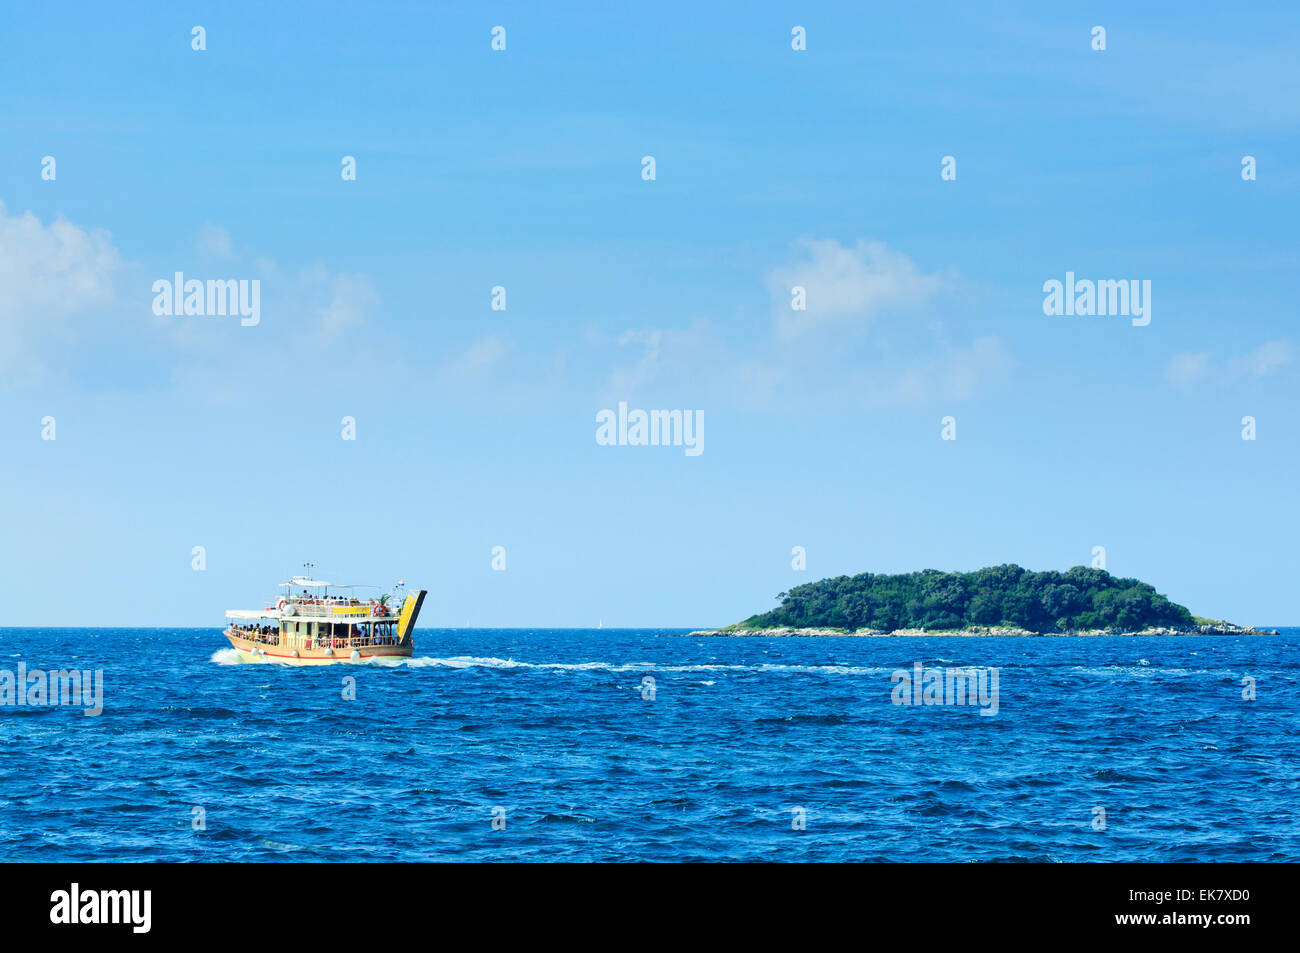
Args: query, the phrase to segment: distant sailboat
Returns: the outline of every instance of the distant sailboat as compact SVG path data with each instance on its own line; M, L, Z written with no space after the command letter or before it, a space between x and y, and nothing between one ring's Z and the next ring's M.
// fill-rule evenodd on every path
M603 619L602 619L598 621L598 629L603 629Z

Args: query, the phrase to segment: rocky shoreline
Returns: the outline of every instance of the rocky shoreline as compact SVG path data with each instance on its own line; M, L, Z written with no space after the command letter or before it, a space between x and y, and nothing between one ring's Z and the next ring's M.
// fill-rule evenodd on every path
M843 630L828 628L749 628L730 626L714 630L701 630L690 632L690 636L715 637L874 637L878 638L901 637L1097 637L1154 636L1241 635L1277 635L1279 631L1230 625L1203 625L1184 629L1160 627L1130 632L1103 630L1040 633L1017 628L985 627L957 630L900 629L887 632L873 629Z

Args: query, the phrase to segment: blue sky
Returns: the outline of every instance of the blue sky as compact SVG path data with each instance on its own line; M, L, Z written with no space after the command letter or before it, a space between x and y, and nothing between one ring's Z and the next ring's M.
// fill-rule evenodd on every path
M1142 578L1199 614L1258 624L1296 624L1297 334L1300 18L1292 8L1171 4L1136 12L1127 4L874 6L793 4L498 6L225 4L167 11L17 3L0 15L0 531L6 624L219 625L224 608L256 605L307 559L337 581L427 586L425 626L712 626L767 609L788 586L841 573L973 568L1004 562L1064 570L1104 546L1110 571ZM190 278L260 280L262 319L153 315L152 282L180 271ZM618 405L702 411L705 449L597 445L595 414ZM1121 316L1045 316L1043 282L1078 277L1152 281L1150 325ZM793 285L807 288L807 311L790 309ZM956 417L957 440L940 440L942 417ZM791 569L792 547L806 547L807 571ZM342 156L356 157L356 181L341 179ZM956 158L956 180L940 179L941 157ZM506 571L491 569L492 547L506 547ZM206 547L206 571L191 569L193 546ZM506 51L490 49L495 25L506 27ZM806 28L807 50L790 49L795 25ZM1256 418L1257 440L1242 440L1242 417ZM490 308L492 287L506 288L506 310ZM1257 180L1242 180L1245 155L1256 157ZM191 49L193 26L205 27L206 50ZM1106 27L1106 50L1091 49L1095 25ZM56 440L42 440L43 417L56 418ZM356 419L356 440L341 439L343 417Z

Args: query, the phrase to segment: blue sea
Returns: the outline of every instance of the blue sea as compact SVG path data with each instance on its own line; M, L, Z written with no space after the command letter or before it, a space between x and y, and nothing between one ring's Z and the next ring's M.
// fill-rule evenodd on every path
M707 638L647 630L420 630L414 659L405 662L308 668L239 664L217 629L0 629L0 670L103 669L103 713L87 717L80 707L0 706L0 861L683 861L1300 861L1300 628L1277 636L1138 638ZM998 673L997 714L972 704L898 705L894 672L917 665Z

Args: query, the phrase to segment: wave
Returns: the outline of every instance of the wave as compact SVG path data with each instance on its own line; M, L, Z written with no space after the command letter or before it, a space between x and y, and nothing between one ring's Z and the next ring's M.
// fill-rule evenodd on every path
M871 667L844 665L809 665L768 663L747 665L711 663L689 664L674 664L647 662L633 662L593 661L572 663L562 662L532 662L496 657L458 656L446 657L423 656L411 658L370 658L359 664L381 667L440 668L464 669L473 668L561 671L603 671L615 673L659 672L670 673L736 672L740 673L781 672L835 675L876 675L895 671L894 667ZM232 647L214 651L209 661L219 665L255 664L244 661Z
M834 714L795 714L781 717L768 717L756 719L753 724L762 725L776 725L791 726L800 725L833 726L856 723L861 720L854 717Z
M421 668L431 667L460 669L469 668L512 669L560 671L606 671L616 673L641 672L675 672L682 673L705 672L781 672L836 675L873 675L892 672L895 667L871 667L844 665L808 665L767 663L750 665L711 663L689 664L674 664L647 662L626 663L606 661L592 661L575 663L555 662L532 662L492 657L459 656L447 657L433 657L426 656L407 659L374 660L383 666Z
M621 662L602 660L579 662L534 662L508 658L461 655L444 657L426 656L407 658L371 658L357 664L388 668L425 668L476 669L629 673L771 673L866 676L887 675L897 670L899 666L869 666L838 664L796 664L774 663L740 664L710 663L680 664L657 662ZM1144 659L1132 665L1068 665L1061 668L1084 675L1106 677L1149 677L1209 675L1236 679L1237 674L1232 671L1155 666ZM209 661L219 665L255 664L244 661L232 647L214 651ZM978 670L985 666L963 666ZM703 685L712 685L713 681L702 681Z
M1070 670L1084 674L1108 677L1112 676L1151 677L1165 675L1175 676L1208 675L1230 678L1236 678L1236 673L1226 670L1191 669L1171 667L1156 667L1140 663L1136 665L1113 665L1091 666L1078 665L1070 666Z

